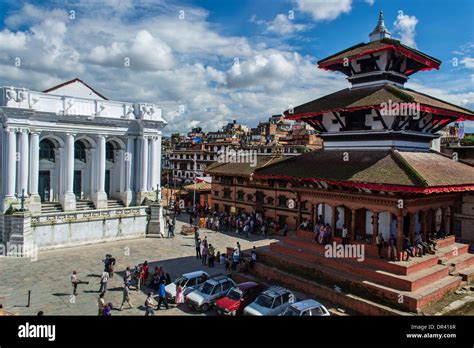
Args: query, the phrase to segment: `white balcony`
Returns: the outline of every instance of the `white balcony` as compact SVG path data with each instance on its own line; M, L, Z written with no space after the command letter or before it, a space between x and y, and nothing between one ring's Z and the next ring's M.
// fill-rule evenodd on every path
M101 117L106 118L131 119L153 121L166 123L162 117L162 109L158 105L150 103L135 103L72 97L32 91L25 88L7 87L1 87L0 96L0 107L21 109L39 112L52 113L66 117L69 115L74 116L83 116L89 118Z

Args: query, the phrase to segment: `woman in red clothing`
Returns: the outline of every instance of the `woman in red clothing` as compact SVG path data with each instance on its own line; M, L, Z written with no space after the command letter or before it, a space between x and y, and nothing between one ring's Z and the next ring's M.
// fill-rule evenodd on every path
M140 287L145 284L148 278L149 273L148 269L148 265L147 261L145 261L142 266L142 268L140 274Z

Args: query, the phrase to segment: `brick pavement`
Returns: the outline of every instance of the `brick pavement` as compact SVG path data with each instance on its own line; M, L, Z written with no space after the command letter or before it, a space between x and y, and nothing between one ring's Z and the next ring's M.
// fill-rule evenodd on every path
M176 238L143 238L43 251L39 252L37 261L19 258L0 258L0 300L5 310L24 315L34 315L41 310L47 315L97 315L97 304L99 285L99 277L103 269L102 261L106 253L112 254L117 260L115 271L119 272L109 282L105 300L118 308L122 299L122 278L119 274L128 266L132 267L147 259L152 273L155 265L162 266L170 275L173 280L183 273L203 269L212 275L225 272L224 266L216 263L216 267L212 269L202 265L200 260L196 260L193 236L184 236L179 234L183 222L177 221ZM233 233L223 234L201 229L201 238L205 236L216 247L216 251L225 252L226 247L234 247L239 240L243 250L250 249L253 245L260 247L276 240L252 235L249 241ZM111 315L144 315L143 305L147 289L136 292L131 290L131 302L139 308L129 309L127 303L123 311L114 310ZM172 304L169 310L154 311L156 315L198 315L184 306L176 307ZM78 296L73 297L70 277L72 270L78 271L79 279L91 281L89 285L82 284L78 285ZM26 308L28 291L31 290L31 306ZM189 221L183 216L182 221Z

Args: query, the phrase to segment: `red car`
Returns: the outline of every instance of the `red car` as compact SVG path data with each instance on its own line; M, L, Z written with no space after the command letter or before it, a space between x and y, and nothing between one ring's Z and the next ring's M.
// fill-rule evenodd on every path
M258 284L254 282L246 282L237 285L229 290L225 297L221 298L216 301L214 306L218 314L225 315L238 315L242 314L243 310L248 304L252 303L261 292L265 290L263 286Z

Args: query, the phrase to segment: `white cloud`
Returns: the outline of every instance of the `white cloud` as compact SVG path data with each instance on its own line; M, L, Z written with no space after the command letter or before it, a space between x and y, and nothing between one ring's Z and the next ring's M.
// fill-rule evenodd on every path
M132 70L164 70L172 68L174 64L174 58L172 53L170 47L159 39L154 37L146 30L140 30L135 36L126 42L114 42L107 47L100 45L93 48L87 58L91 62L102 65L121 67L129 65Z
M463 66L469 69L474 69L474 58L470 57L465 57L460 61Z
M273 21L265 22L266 26L267 26L266 31L271 33L275 33L281 35L286 35L301 31L306 30L308 26L303 24L295 24L294 19L290 19L288 15L282 14L278 14Z
M373 6L375 1L376 0L365 0L365 2L371 6Z
M333 20L343 13L349 13L352 8L352 0L295 0L297 9L303 12L309 13L315 21Z
M78 76L112 100L156 102L162 106L164 117L170 124L164 129L166 133L187 131L191 125L201 126L207 130L214 130L233 119L252 125L286 109L291 105L298 105L349 86L347 81L339 74L317 69L313 57L299 55L289 44L283 45L280 40L274 49L270 39L253 42L246 37L221 34L217 25L209 22L206 11L199 8L178 6L162 1L140 2L141 6L131 7L130 3L110 0L101 8L89 0L78 3L76 19L72 21L63 10L26 5L5 19L6 28L0 31L0 78L3 84L42 90ZM447 92L451 99L462 103L473 96L467 92L451 89ZM350 0L342 8L339 1L330 4L339 9L338 14L350 12ZM335 14L324 7L315 18L331 19ZM299 31L298 27L289 29L283 25L279 31L295 33ZM16 68L13 63L16 57L21 57L22 65ZM123 57L130 57L130 67L124 67ZM183 8L186 20L179 20L178 13ZM272 23L286 22L276 16ZM185 105L185 113L179 113L180 105ZM233 64L237 57L239 65Z
M401 11L400 11L394 24L396 32L400 35L401 42L409 46L416 48L415 36L416 34L416 26L418 23L418 19L414 16L410 16L405 14Z

